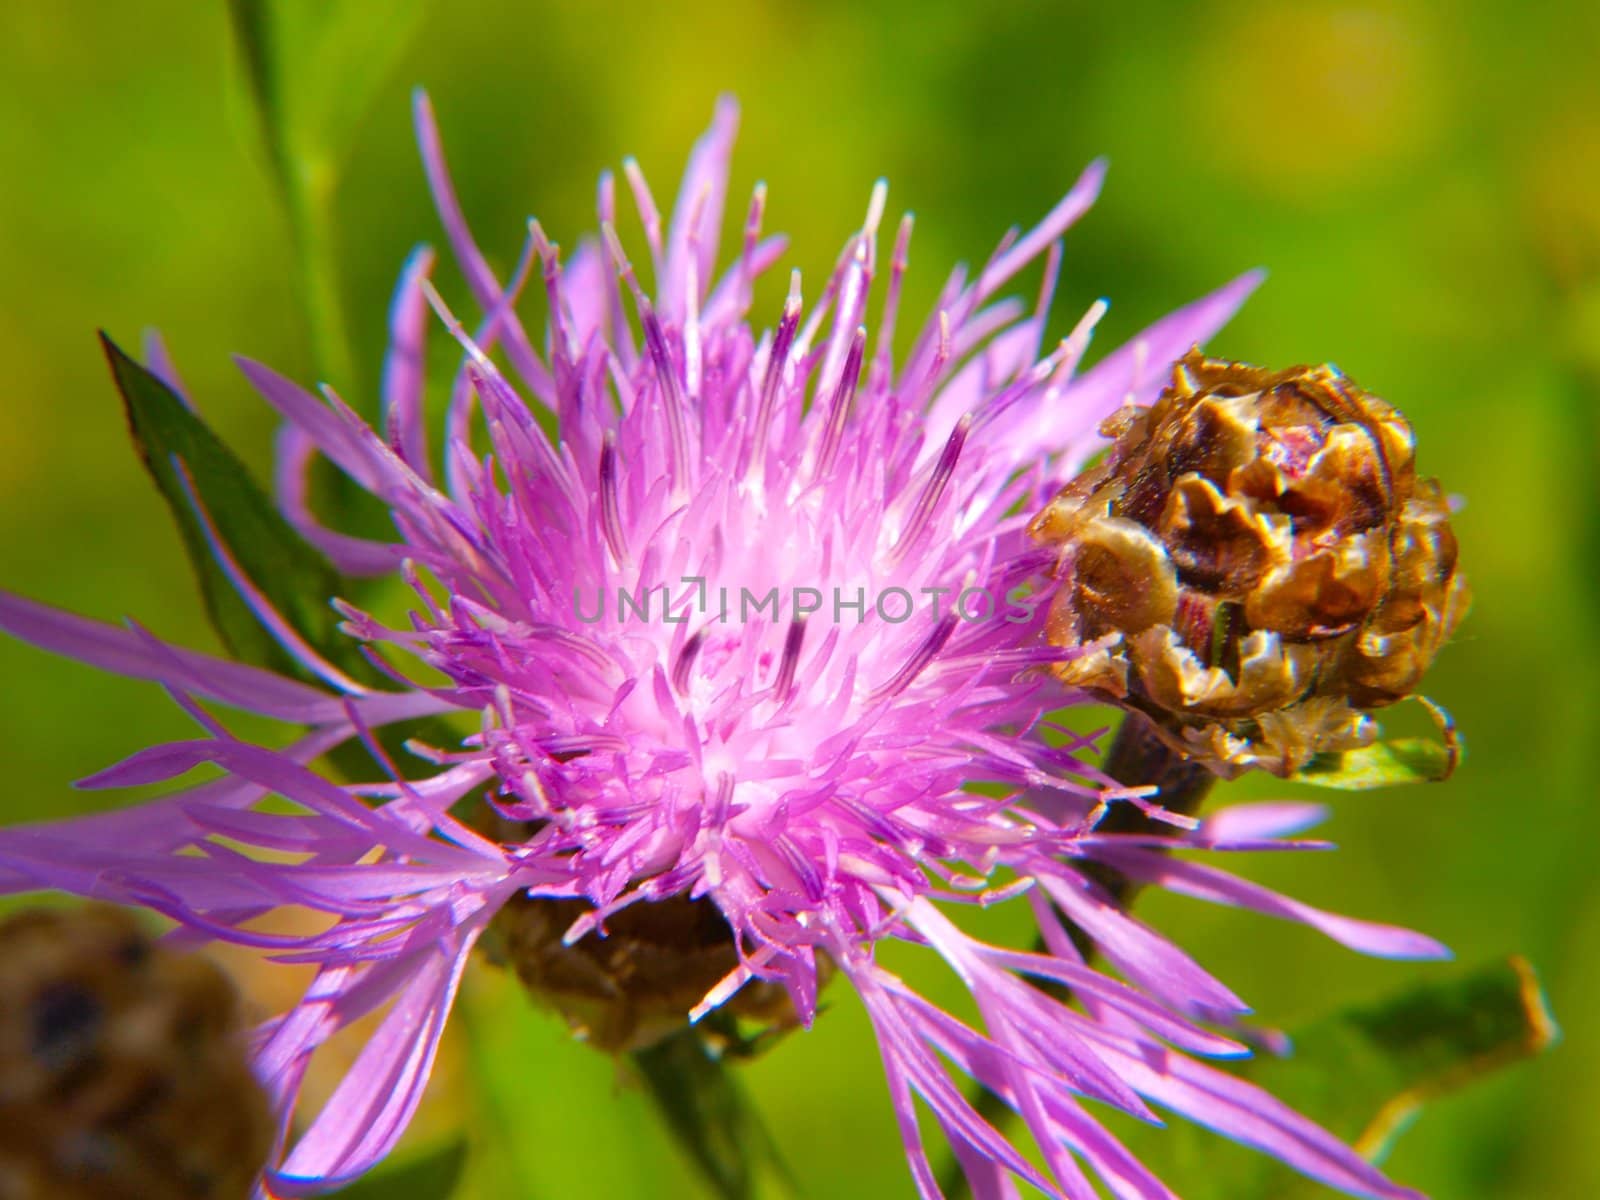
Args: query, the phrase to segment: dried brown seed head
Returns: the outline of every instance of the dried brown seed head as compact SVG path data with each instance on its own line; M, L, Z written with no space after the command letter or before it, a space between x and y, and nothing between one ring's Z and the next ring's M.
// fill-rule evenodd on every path
M1148 714L1170 742L1227 776L1251 766L1289 775L1320 753L1358 748L1376 733L1366 712L1411 695L1470 600L1440 485L1415 475L1413 431L1400 413L1329 366L1269 370L1208 358L1195 349L1176 364L1172 383L1149 409L1122 409L1101 430L1115 441L1104 461L1069 484L1032 522L1034 536L1061 547L1060 582L1048 622L1051 641L1083 652L1056 668L1062 680Z
M213 962L157 946L129 915L115 908L26 909L0 922L0 1195L12 1200L245 1200L271 1149L276 1127L265 1094L248 1068L246 1028L235 991Z

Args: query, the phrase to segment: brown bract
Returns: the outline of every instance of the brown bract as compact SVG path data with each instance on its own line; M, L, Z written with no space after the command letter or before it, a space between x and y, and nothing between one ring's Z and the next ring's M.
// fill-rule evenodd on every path
M214 964L198 956L172 952L153 943L130 916L118 909L28 909L0 922L0 1197L17 1200L245 1200L272 1147L275 1128L266 1096L249 1070L246 1031L235 990Z
M1033 535L1062 549L1048 629L1052 643L1082 651L1055 669L1062 680L1149 715L1169 742L1229 777L1251 766L1288 776L1318 755L1370 744L1377 730L1367 712L1409 696L1467 608L1469 597L1440 484L1415 475L1413 430L1401 414L1327 365L1275 372L1206 357L1195 349L1177 363L1171 384L1150 408L1123 408L1101 428L1114 442L1105 460L1073 481L1032 521Z
M604 937L592 931L569 946L562 940L575 921L593 909L587 901L517 896L495 916L488 951L513 968L532 998L557 1010L579 1037L610 1053L645 1049L689 1026L689 1013L739 962L730 925L711 901L677 896L624 907L606 920ZM793 1026L797 1021L786 990L777 983L754 979L739 990L721 1011L775 1030Z
M680 895L633 903L609 915L601 931L591 930L569 944L566 939L575 922L593 912L593 905L582 899L541 897L518 893L497 912L478 948L493 964L513 969L532 1000L560 1014L576 1037L611 1055L645 1050L690 1027L689 1013L740 964L734 931L712 900ZM775 982L753 978L697 1030L716 1053L737 1055L800 1023L785 987ZM484 803L475 810L473 826L501 843L529 838L538 826L508 820ZM819 987L826 982L831 966L818 954ZM751 1039L745 1043L739 1021L754 1027Z

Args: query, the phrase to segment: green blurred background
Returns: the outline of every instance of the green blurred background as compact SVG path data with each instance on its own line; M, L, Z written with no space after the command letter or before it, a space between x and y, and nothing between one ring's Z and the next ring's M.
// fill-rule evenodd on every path
M1521 950L1541 968L1567 1039L1555 1053L1429 1109L1388 1162L1394 1175L1445 1200L1562 1200L1600 1196L1600 1040L1591 1023L1600 987L1600 890L1583 783L1596 740L1596 383L1600 368L1600 10L1590 5L1254 3L1071 5L704 3L694 6L438 2L364 123L337 207L347 310L365 378L373 377L392 280L413 243L441 240L410 142L408 88L432 91L465 206L485 247L502 264L516 253L530 212L567 245L590 227L596 173L636 153L664 204L718 90L744 101L733 196L766 179L770 226L793 234L792 262L817 281L860 218L872 179L889 178L891 211L917 211L908 313L924 313L953 259L982 260L1006 225L1036 219L1097 153L1113 164L1103 201L1068 238L1057 322L1064 328L1097 295L1114 300L1097 346L1112 347L1162 312L1259 263L1272 277L1211 349L1269 365L1330 358L1412 417L1423 467L1469 501L1456 523L1477 606L1428 684L1465 730L1471 755L1448 785L1335 797L1338 857L1251 861L1248 874L1327 907L1409 924L1443 938L1466 963ZM310 380L310 347L294 290L287 228L272 191L221 5L168 0L119 5L79 2L0 5L0 357L6 377L0 427L0 584L110 620L133 613L164 636L213 647L177 537L133 455L93 335L99 325L128 345L147 324L161 327L206 415L262 474L268 469L272 421L229 365L236 350ZM616 1069L539 1016L495 1041L496 1021L515 998L487 977L468 990L481 1047L528 1082L519 1112L486 1114L466 1085L468 1052L454 1047L425 1133L466 1112L514 1137L539 1196L696 1196L688 1171ZM910 1196L865 1018L842 993L814 1033L785 1043L746 1073L809 1196ZM159 693L0 642L7 821L82 810L101 799L68 791L67 781L187 726ZM1276 1023L1390 990L1444 968L1365 962L1296 927L1151 896L1144 910ZM1284 786L1245 783L1227 794L1283 795Z

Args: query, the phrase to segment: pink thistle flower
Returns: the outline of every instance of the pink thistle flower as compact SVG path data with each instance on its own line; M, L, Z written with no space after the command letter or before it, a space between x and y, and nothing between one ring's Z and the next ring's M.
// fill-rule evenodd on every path
M254 1062L281 1115L279 1145L262 1186L275 1195L315 1194L354 1178L389 1152L416 1107L469 952L497 911L519 894L586 902L566 940L600 937L623 908L679 896L713 903L733 931L738 966L682 1018L696 1021L756 981L783 986L802 1025L811 1023L825 957L867 1006L918 1193L938 1196L915 1109L919 1097L953 1145L979 1197L1016 1196L1014 1179L1071 1200L1097 1196L1091 1174L1120 1198L1172 1195L1094 1117L1090 1100L1150 1121L1165 1109L1268 1152L1317 1180L1359 1196L1409 1197L1335 1138L1256 1088L1199 1060L1246 1052L1223 1032L1246 1007L1181 950L1126 912L1083 868L1096 863L1183 894L1301 921L1364 953L1424 957L1443 952L1423 936L1319 912L1167 850L1236 851L1320 846L1284 839L1319 816L1303 804L1235 807L1165 838L1095 831L1107 804L1148 802L1103 775L1049 716L1077 699L1042 669L1063 654L1042 637L1051 552L1028 539L1026 522L1101 444L1094 430L1124 402L1149 403L1176 357L1217 330L1259 281L1251 273L1167 317L1088 371L1078 370L1103 303L1054 347L1042 343L1064 233L1094 201L1104 168L1095 163L1035 229L1009 234L973 278L957 267L908 355L891 354L912 225L902 221L886 265L879 259L882 184L829 279L808 305L796 277L776 327L758 334L747 321L754 279L779 261L785 241L762 235L764 189L755 189L735 262L716 268L737 110L725 101L694 151L666 228L638 169L626 168L656 287L647 295L618 238L615 179L601 179L600 230L564 262L535 222L512 279L499 281L471 237L453 192L427 100L416 112L425 165L453 252L483 317L470 334L451 317L429 283L433 252L414 253L396 291L379 433L326 387L321 399L257 363L240 361L252 386L286 418L277 491L289 521L349 575L399 574L415 593L409 621L396 628L339 600L346 630L397 685L379 692L352 680L307 644L250 579L194 499L218 560L263 624L322 687L175 647L134 625L122 630L0 595L0 628L46 649L165 686L202 727L198 739L150 748L84 782L96 789L160 783L209 763L221 777L129 810L0 831L0 889L52 888L157 910L194 937L241 943L318 970L302 1002L258 1031ZM392 510L396 540L364 541L322 526L306 504L306 470L322 455ZM288 1124L308 1061L335 1032L387 1004L388 1011L327 1106L291 1141ZM894 938L939 955L973 994L981 1028L942 1012L878 963L876 945ZM422 358L430 304L463 347L437 463L425 437ZM449 750L417 747L432 773L407 779L372 734L403 719L473 713L479 730ZM1031 904L1045 950L991 946L956 927L942 904ZM1047 1167L1035 1167L963 1097L959 1074L979 1080L1020 1114ZM237 739L204 701L305 727L283 750ZM373 750L375 782L336 784L310 764L352 738ZM530 835L497 842L452 816L452 805L477 792ZM328 918L317 934L263 934L255 919L288 904ZM536 268L549 302L542 346L517 318L518 294ZM999 293L1041 255L1045 280L1031 307ZM1068 931L1088 937L1126 984L1087 964ZM1071 1008L1030 981L1063 983L1080 1005Z

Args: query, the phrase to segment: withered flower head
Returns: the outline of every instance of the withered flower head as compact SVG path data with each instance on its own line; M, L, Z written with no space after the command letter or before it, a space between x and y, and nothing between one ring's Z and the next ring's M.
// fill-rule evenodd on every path
M1415 475L1413 430L1401 414L1327 365L1276 372L1206 357L1196 349L1177 362L1171 384L1150 408L1125 407L1101 428L1114 442L1104 461L1069 484L1032 522L1034 536L1061 546L1060 581L1049 623L1050 640L1084 652L1055 668L1063 680L1147 714L1169 741L1228 777L1252 766L1288 776L1319 753L1354 749L1373 741L1376 726L1366 712L1409 696L1466 609L1469 597L1440 484Z
M0 922L0 1196L17 1200L245 1200L272 1147L275 1128L267 1099L247 1065L247 1037L236 993L216 965L198 956L176 953L155 945L128 914L99 906L76 909L29 909Z

